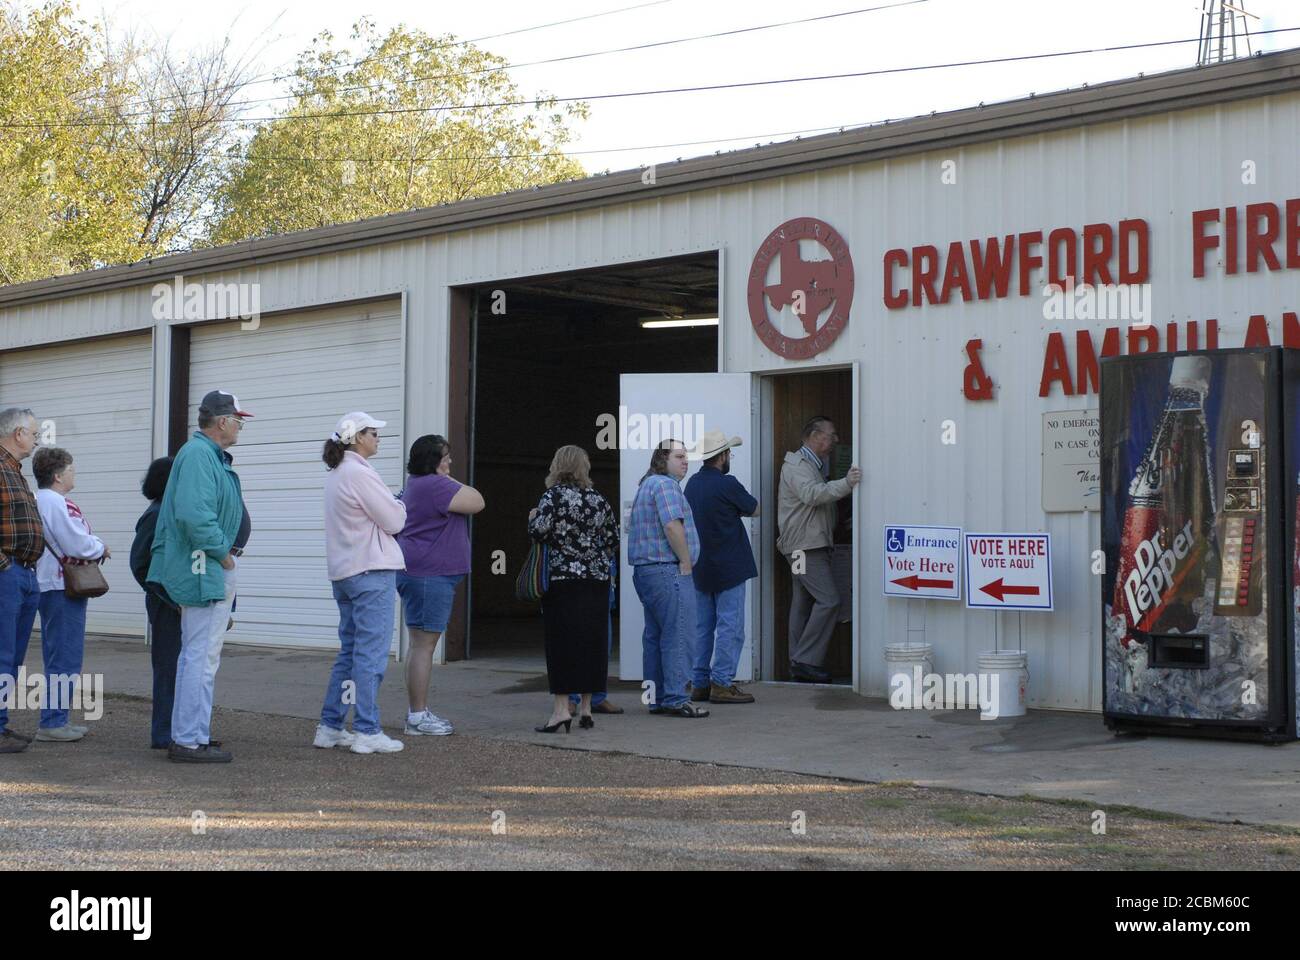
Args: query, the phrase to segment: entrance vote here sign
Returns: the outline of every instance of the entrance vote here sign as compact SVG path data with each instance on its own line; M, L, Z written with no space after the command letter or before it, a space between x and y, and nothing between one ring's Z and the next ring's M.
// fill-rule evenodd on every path
M960 573L961 528L889 524L884 527L884 592L885 596L957 600L961 598Z
M966 533L964 539L964 554L967 583L966 608L1013 610L1053 610L1050 540L1050 535L1043 533L1016 534L1011 533L978 534Z

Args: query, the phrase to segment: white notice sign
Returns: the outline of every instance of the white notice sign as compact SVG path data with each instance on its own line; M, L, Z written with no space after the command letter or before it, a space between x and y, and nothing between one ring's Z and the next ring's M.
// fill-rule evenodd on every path
M976 534L966 533L964 539L965 568L967 581L966 607L1005 610L1053 610L1050 535L1045 533L1006 533Z
M886 596L956 600L961 599L960 566L961 528L887 524L884 529L884 592Z
M1095 511L1099 509L1100 471L1100 422L1098 410L1046 412L1042 416L1041 500L1043 512Z

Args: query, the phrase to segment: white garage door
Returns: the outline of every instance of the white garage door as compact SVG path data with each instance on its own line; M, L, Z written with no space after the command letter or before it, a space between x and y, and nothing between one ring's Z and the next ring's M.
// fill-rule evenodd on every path
M358 409L386 422L379 456L371 462L395 492L401 482L403 450L401 431L402 383L402 337L399 300L264 319L257 329L243 330L238 322L195 328L192 339L189 403L190 430L197 429L197 407L203 396L213 388L232 392L253 416L232 452L252 522L252 536L240 569L235 630L227 638L233 642L319 647L337 646L338 619L324 560L323 487L326 471L321 459L322 444L342 415Z
M130 574L129 556L136 520L148 505L140 494L140 483L152 457L152 336L148 334L8 353L0 358L0 407L29 406L42 424L54 427L53 445L70 451L77 469L76 488L69 497L80 507L95 532L110 548L114 556L103 568L111 592L89 602L87 632L144 636L146 624L143 593ZM25 464L25 472L35 490L30 458Z

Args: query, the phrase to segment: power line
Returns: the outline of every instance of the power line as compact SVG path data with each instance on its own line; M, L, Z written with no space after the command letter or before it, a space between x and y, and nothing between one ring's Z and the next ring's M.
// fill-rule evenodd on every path
M885 123L897 122L901 116L875 120L813 128L687 141L609 148L510 154L490 153L475 155L444 155L428 157L414 157L404 156L382 157L339 156L329 157L287 156L269 154L243 155L238 159L293 163L422 163L522 159L542 159L558 156L569 157L693 146L740 141L759 141L778 137L835 132ZM211 155L220 151L209 151L196 154L184 152L177 154L186 159Z
M433 49L447 49L549 28L675 2L675 0L650 0L642 3L587 15L549 22L469 39L436 44ZM271 83L294 78L296 73L259 75L229 86L232 90L250 86ZM329 68L336 71L349 69L366 64L401 58L407 54L397 54L389 56L365 58ZM201 88L200 90L184 91L158 98L158 102L180 99L192 95L203 95L215 92L216 88ZM242 102L247 103L261 103L283 98L264 98ZM135 101L136 106L150 101Z
M612 54L635 52L696 41L720 38L761 31L834 19L871 12L893 9L929 2L931 0L906 0L898 3L875 6L840 12L697 35L523 62L511 63L464 72L397 78L392 82L408 84L430 80L455 79L555 63L568 62ZM297 99L299 94L288 94L279 96L230 102L229 107ZM383 84L365 84L339 88L334 92L343 93L375 89ZM119 119L151 115L145 114L121 114ZM230 89L240 88L244 84L232 84Z
M216 118L213 122L238 123L268 123L423 113L436 113L465 110L492 109L573 102L580 102L764 87L901 74L933 70L1023 62L1101 53L1119 52L1201 42L1199 37L1183 39L1098 47L1034 54L949 62L843 73L763 80L560 97L551 96L531 99L421 107L406 107L296 114L249 118ZM0 123L0 129L118 126L117 122L70 121L54 123ZM1256 36L1300 31L1300 26L1256 32Z

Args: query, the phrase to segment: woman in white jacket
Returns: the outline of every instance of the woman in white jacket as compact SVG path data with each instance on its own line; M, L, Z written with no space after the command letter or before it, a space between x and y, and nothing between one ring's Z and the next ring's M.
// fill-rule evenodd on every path
M87 731L86 727L68 723L72 682L53 678L79 676L82 669L88 600L66 597L61 557L84 563L103 561L111 555L109 548L94 534L78 507L66 497L75 487L75 471L71 454L60 448L38 448L33 457L33 469L38 487L36 498L47 548L38 562L37 574L40 591L39 608L47 700L41 711L36 739L40 741L64 742L80 740Z

